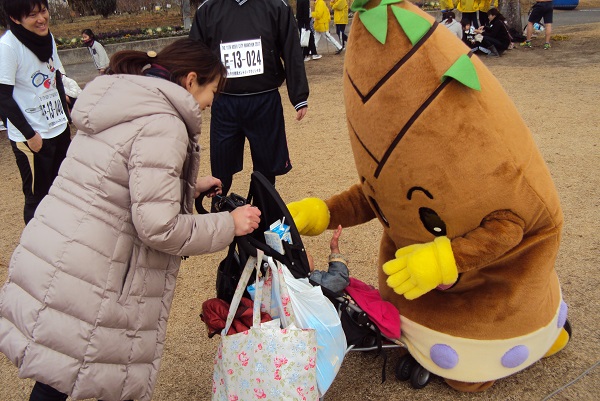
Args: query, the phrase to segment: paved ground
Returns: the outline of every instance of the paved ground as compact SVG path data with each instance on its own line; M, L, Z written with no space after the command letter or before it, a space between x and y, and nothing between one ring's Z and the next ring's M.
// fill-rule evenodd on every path
M554 26L559 26L574 25L598 22L600 21L600 8L596 8L592 9L586 8L588 9L562 10L554 10ZM598 1L599 5L600 7L600 1Z

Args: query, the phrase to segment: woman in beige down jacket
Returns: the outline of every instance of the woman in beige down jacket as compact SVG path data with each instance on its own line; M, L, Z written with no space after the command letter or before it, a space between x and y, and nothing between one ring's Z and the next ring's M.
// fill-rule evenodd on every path
M198 141L202 109L211 105L214 95L222 86L226 72L220 61L201 43L181 38L158 54L128 51L115 54L110 62L111 75L97 77L85 87L73 111L74 124L79 128L57 178L24 231L10 262L8 280L0 292L0 349L19 369L19 377L36 379L31 400L56 400L96 398L107 400L151 400L164 346L167 323L181 257L219 251L228 245L235 235L245 235L258 227L260 211L248 205L230 212L193 215L193 200L202 191L220 193L220 181L210 176L197 179L200 155Z

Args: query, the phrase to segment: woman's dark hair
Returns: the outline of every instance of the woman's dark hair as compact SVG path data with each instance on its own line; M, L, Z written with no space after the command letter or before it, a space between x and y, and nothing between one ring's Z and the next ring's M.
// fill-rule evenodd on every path
M487 13L488 16L492 16L492 15L497 19L501 21L505 21L506 19L500 12L498 9L494 8L490 8L490 9Z
M455 13L451 11L448 11L444 13L442 18L444 19L442 20L449 20L449 22L451 22L456 18Z
M48 0L1 0L3 8L7 17L11 17L16 20L20 20L29 14L34 10L37 5L40 9L43 7L48 8Z
M84 34L88 36L91 39L95 41L96 40L95 35L91 29L85 29L81 32L82 36Z
M227 71L219 57L214 54L204 43L187 38L177 39L158 53L128 50L116 52L111 58L106 74L125 74L142 75L144 67L150 64L154 64L162 67L169 71L171 76L171 81L182 85L185 77L191 72L196 72L198 85L205 85L220 77L218 89L219 93L223 88Z
M463 29L468 25L471 25L471 20L467 19L469 18L464 18L462 19L461 20L461 25Z

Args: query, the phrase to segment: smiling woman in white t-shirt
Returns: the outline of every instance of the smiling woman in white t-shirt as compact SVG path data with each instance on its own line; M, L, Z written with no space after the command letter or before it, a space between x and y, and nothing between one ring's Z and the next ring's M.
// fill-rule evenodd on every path
M4 12L9 18L9 30L0 39L0 115L6 127L23 183L23 191L25 196L24 219L26 224L33 216L36 208L48 191L66 154L70 141L69 119L61 76L59 69L63 67L58 57L55 41L49 31L49 14L47 0L13 0L3 2Z

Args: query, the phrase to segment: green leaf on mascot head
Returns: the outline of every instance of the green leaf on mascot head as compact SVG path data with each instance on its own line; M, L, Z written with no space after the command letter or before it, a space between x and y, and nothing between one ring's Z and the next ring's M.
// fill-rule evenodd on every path
M355 12L362 12L367 11L365 7L365 5L371 0L355 0L350 7L351 10ZM382 0L380 4L381 5L388 5L398 3L403 1L405 0Z
M380 5L370 10L366 10L360 13L360 20L368 31L377 39L380 43L385 44L386 39L387 35L387 6L383 5L384 6Z
M357 12L362 12L366 11L366 8L363 7L370 1L368 0L354 0L350 8L351 8L352 11Z
M440 81L444 82L448 77L452 78L466 86L475 90L481 90L481 85L474 65L471 60L466 54L462 54L458 59L446 72L442 77Z
M398 22L413 45L419 41L429 30L431 27L431 23L424 18L412 12L396 6L391 6L392 10Z

